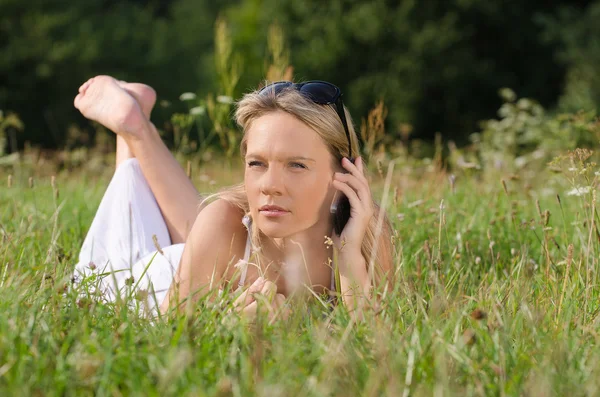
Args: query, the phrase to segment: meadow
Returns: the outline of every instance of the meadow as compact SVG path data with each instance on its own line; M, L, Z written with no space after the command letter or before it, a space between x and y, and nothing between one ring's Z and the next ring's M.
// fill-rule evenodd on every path
M226 313L222 306L202 301L194 309L156 318L144 317L131 301L107 303L96 297L83 298L71 284L72 272L82 242L113 171L112 156L84 153L85 166L59 166L30 149L19 161L0 170L0 395L91 395L282 396L575 395L600 395L600 355L598 327L600 308L598 261L600 250L596 189L599 171L592 153L584 150L568 152L551 164L541 155L512 160L502 167L474 167L457 148L444 162L439 154L419 161L401 150L371 155L369 177L376 200L385 202L394 230L396 284L379 304L365 311L365 321L355 322L341 305L332 310L316 301L295 306L290 320L269 323L260 319L252 326ZM208 193L242 178L241 162L217 158L205 161L178 156L200 192Z

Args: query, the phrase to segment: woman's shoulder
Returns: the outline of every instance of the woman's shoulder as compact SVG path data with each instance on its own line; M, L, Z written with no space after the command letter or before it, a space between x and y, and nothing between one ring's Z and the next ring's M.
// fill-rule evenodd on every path
M244 212L236 206L223 199L219 199L210 203L201 209L195 221L187 241L181 265L188 263L193 266L197 274L204 274L208 277L212 275L215 268L218 275L222 275L225 271L229 264L243 258L247 239L248 233L242 221Z
M226 200L222 199L218 199L206 205L199 213L198 218L201 218L201 225L214 232L229 234L239 234L241 231L245 235L247 231L243 223L244 212L241 208Z

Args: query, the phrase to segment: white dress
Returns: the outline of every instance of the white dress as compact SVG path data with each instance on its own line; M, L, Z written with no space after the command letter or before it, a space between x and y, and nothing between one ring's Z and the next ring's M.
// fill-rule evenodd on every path
M122 162L116 170L104 195L82 246L78 262L75 268L75 279L80 282L86 277L94 274L101 275L95 283L107 300L114 301L118 295L137 294L145 299L149 309L155 311L165 298L174 276L177 271L185 244L171 244L169 233L157 202L142 172L137 159L132 158ZM244 261L246 264L250 253L250 236L248 236ZM247 267L242 267L240 286L245 280Z

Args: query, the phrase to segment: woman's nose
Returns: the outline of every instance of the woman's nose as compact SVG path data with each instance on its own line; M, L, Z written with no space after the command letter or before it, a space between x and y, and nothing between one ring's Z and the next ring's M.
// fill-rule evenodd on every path
M273 167L269 167L269 168L263 175L261 182L261 192L266 195L281 195L283 190L282 176L280 172Z

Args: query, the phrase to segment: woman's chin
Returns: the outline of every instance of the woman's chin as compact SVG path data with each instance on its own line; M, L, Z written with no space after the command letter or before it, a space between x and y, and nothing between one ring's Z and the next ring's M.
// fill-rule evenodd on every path
M270 238L285 238L290 236L297 232L297 230L291 228L281 224L271 224L267 222L258 223L258 227L262 233L266 236Z
M285 238L290 236L294 233L290 233L290 232L291 231L278 228L261 228L259 227L261 231L266 237L271 238Z

